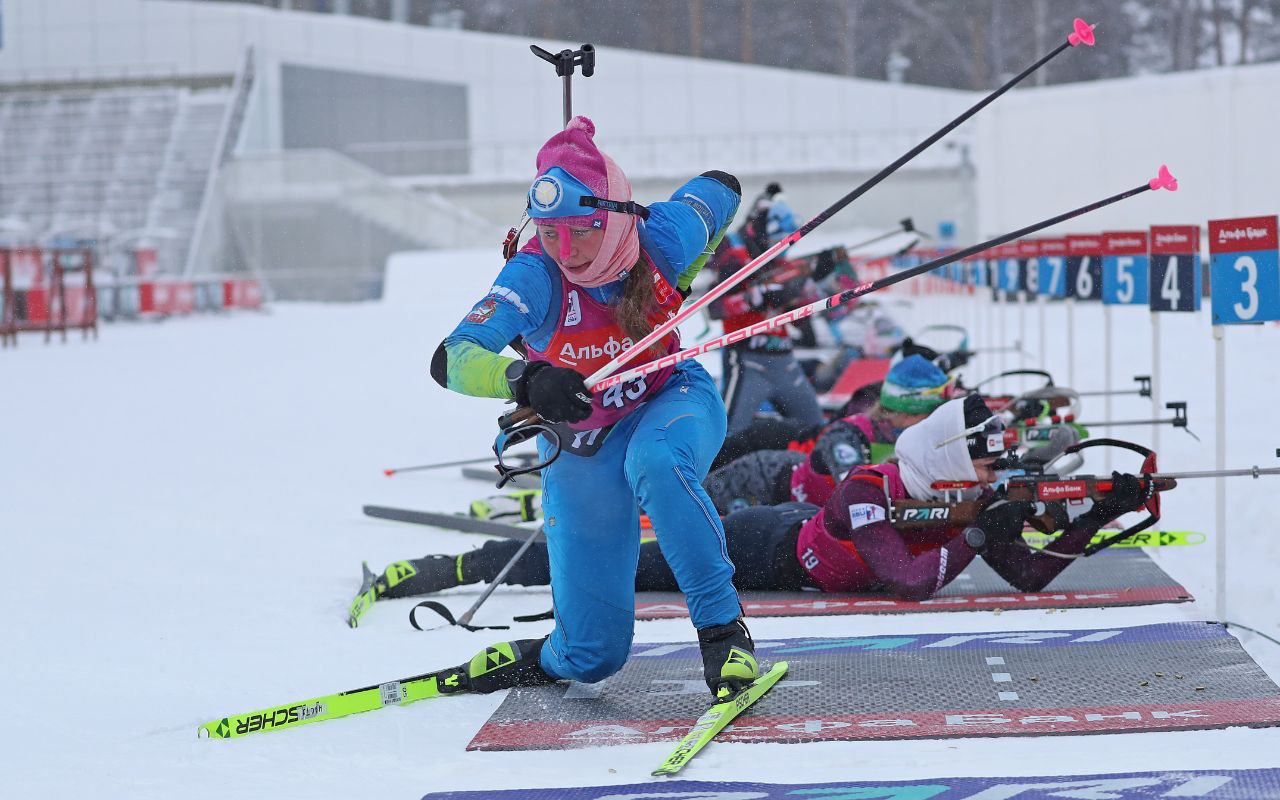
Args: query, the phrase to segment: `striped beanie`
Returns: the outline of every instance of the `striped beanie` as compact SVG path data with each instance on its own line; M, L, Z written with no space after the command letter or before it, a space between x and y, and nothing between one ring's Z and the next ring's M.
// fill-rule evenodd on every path
M928 414L945 402L950 379L940 368L919 354L907 356L892 366L883 382L880 395L880 405L890 411L912 414Z

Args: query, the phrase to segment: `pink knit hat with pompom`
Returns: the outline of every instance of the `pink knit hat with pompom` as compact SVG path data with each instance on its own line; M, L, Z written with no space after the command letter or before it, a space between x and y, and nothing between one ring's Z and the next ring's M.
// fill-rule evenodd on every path
M594 142L595 127L589 118L578 116L571 119L567 127L550 138L538 152L536 163L539 177L554 167L560 167L587 186L596 197L620 202L631 200L631 185L625 174L610 157L597 148ZM604 239L599 252L593 261L579 268L561 268L573 282L585 287L596 287L620 279L640 258L636 215L595 209L591 214L553 219L557 226L590 227L597 221L603 226ZM560 239L567 246L569 237L563 234Z

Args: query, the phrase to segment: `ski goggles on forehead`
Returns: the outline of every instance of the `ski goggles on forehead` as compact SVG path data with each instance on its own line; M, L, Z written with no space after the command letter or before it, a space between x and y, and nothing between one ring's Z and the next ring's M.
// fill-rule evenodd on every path
M587 216L597 209L619 213L633 214L647 220L650 212L646 207L633 201L617 201L596 197L588 186L560 167L553 167L534 180L528 192L526 214L536 220ZM600 227L600 221L595 220L592 227Z

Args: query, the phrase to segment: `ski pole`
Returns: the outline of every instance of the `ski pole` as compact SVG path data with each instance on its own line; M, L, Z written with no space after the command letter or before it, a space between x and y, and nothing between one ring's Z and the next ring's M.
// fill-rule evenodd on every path
M950 254L870 283L865 283L840 293L790 311L637 367L594 382L594 376L586 381L590 389L596 392L656 371L807 317L862 296L931 271L939 267L984 251L993 247L1022 237L1144 192L1161 189L1176 191L1177 183L1163 164L1159 176L1134 188Z
M1094 46L1093 28L1078 17L1074 22L1074 30L1061 45L989 94L799 228L776 243L698 299L682 307L673 317L599 369L585 381L588 386L596 385L677 327L701 308L717 299L869 190L877 185L919 154L1067 49L1082 44Z
M388 468L383 470L385 476L390 477L399 473L429 470L488 462L493 460L493 456L486 456L486 457L414 466L397 468Z
M846 251L851 253L881 241L903 233L917 233L912 219L909 217L899 221L899 227L873 237L860 243L854 245L846 246Z
M458 626L467 626L477 611L502 582L507 575L541 535L541 528L531 532L529 536L507 563L499 572L473 604L457 621Z

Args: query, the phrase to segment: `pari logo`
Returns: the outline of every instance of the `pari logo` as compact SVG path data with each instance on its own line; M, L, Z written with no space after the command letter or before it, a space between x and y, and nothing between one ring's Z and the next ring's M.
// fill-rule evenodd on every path
M951 509L948 507L935 507L931 508L904 508L902 511L902 519L904 522L913 521L944 521L949 518Z
M545 213L554 209L564 196L564 189L558 180L550 175L544 175L537 178L532 185L529 194L530 203L534 210Z

